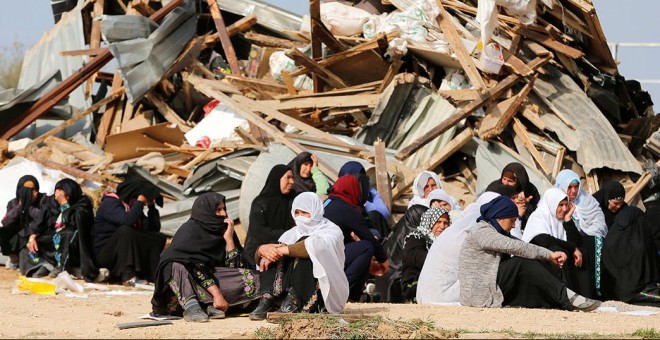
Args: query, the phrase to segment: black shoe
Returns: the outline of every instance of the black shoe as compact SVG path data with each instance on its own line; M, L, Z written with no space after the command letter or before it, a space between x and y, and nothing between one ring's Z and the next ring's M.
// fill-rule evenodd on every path
M290 289L285 300L280 307L277 312L284 313L295 313L300 311L301 309L301 304L297 295L293 289Z
M185 310L184 309L183 316L185 321L192 322L205 322L209 321L209 316L203 311L199 305L195 305L195 306L189 308Z
M30 275L30 277L36 278L40 278L48 276L50 273L50 271L44 266L40 266L37 270Z
M210 319L224 319L226 315L225 316L225 312L216 308L211 305L212 306L208 306L206 310L206 313Z
M265 320L268 312L274 310L273 305L271 299L264 297L262 297L259 302L259 304L255 310L249 314L249 319L254 321Z

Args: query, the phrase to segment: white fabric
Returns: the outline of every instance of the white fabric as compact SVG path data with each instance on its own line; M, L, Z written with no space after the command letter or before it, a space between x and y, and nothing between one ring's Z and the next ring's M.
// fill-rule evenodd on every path
M419 277L416 297L419 304L434 305L459 302L460 298L459 267L459 254L468 230L476 224L477 218L481 216L480 207L501 195L493 192L485 192L473 203L467 206L458 219L435 239L429 251Z
M441 189L442 187L440 180L436 173L429 171L422 171L415 179L412 187L413 197L409 202L408 207L409 208L415 204L424 206L429 208L429 203L428 199L424 197L424 188L427 184L429 177L435 180L437 188Z
M535 211L530 216L523 234L522 240L529 243L535 236L542 234L547 234L559 239L566 241L566 233L563 224L563 220L556 218L557 207L562 200L567 199L566 193L560 189L556 188L550 188L543 194Z
M571 182L576 181L579 185L578 195L573 203L576 205L572 218L580 231L590 236L599 236L606 237L608 229L604 214L597 200L582 189L582 184L579 175L573 171L568 169L564 169L557 175L555 187L560 189L566 193Z
M328 312L335 314L341 313L347 301L349 293L349 285L344 270L345 257L342 231L337 225L324 217L323 203L317 194L310 192L305 192L300 194L294 199L291 212L297 225L287 231L279 238L279 242L286 244L293 244L303 237L308 236L304 243L313 265L313 275L318 280L320 289ZM295 209L310 213L312 217L295 216Z
M441 189L436 189L432 191L428 194L427 200L430 206L431 201L435 200L439 200L444 201L450 204L451 206L452 211L455 210L461 210L462 208L459 202L453 197L448 194L445 190Z

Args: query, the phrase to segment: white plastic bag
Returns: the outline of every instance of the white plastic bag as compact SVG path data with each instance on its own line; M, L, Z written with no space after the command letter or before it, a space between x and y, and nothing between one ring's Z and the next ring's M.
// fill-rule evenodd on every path
M298 68L293 60L286 56L285 52L281 51L278 51L271 54L269 58L269 62L270 70L272 76L279 84L285 84L281 74L282 71L293 72ZM313 87L313 80L309 77L305 75L302 75L294 78L294 87L300 89L304 89L311 90Z
M337 2L330 2L320 4L321 20L332 33L336 35L350 36L362 33L363 26L372 15L368 12L358 8L350 6Z

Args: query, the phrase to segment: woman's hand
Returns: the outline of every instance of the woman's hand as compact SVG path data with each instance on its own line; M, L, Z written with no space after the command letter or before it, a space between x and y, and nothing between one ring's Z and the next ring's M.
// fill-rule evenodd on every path
M27 248L31 253L35 253L35 255L38 251L38 247L36 239L36 234L31 234L33 235L30 235L27 245Z
M574 261L574 262L577 268L581 267L582 263L582 254L581 252L577 247L573 253Z
M565 223L566 222L569 222L571 219L574 212L576 208L576 206L574 203L570 202L567 204L569 205L569 209L566 214L564 218Z
M351 232L351 238L355 241L357 241L355 242L362 240L353 232Z
M317 156L313 154L311 154L312 165L312 169L317 168L319 163Z
M265 244L259 247L259 254L262 258L266 258L270 263L275 262L279 260L282 256L278 251L278 248L281 246L278 244Z
M233 240L234 230L234 220L228 217L223 222L227 224L227 228L223 235L223 237L227 245L227 250L231 250L235 249L234 238Z
M553 264L559 268L562 268L567 258L567 257L565 253L560 251L556 251L551 253L548 260Z
M272 262L263 257L262 258L259 264L259 271L262 272L268 270L269 265L272 263Z
M222 294L218 295L220 296L214 296L213 299L213 307L215 307L215 308L223 311L226 312L228 308L228 303Z

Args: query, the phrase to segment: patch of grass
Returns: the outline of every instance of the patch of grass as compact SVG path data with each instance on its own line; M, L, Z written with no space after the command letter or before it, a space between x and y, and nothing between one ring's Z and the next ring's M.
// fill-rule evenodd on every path
M270 339L274 338L274 327L263 326L258 328L254 331L254 337L257 339Z
M641 337L645 339L660 339L660 331L659 331L654 328L645 328L641 329L638 329L631 335Z

